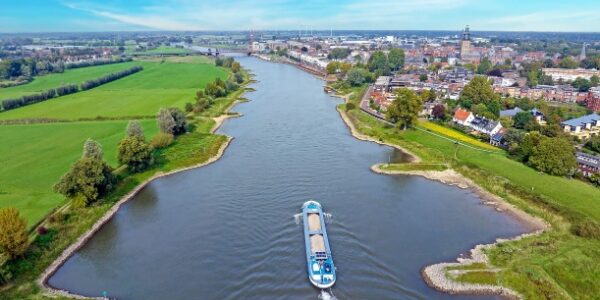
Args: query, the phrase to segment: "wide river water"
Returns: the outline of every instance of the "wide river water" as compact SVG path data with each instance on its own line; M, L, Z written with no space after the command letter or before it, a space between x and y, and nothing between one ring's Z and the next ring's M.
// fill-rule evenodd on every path
M320 293L307 280L302 228L294 219L304 201L317 199L332 216L327 228L339 278L332 292L339 299L487 299L491 297L452 296L430 289L420 277L420 270L428 264L453 260L476 244L494 241L498 237L510 237L525 232L527 228L510 217L482 204L473 192L412 176L389 176L372 173L370 166L400 156L392 148L354 139L334 108L341 100L324 94L322 81L291 66L242 57L239 61L256 75L255 91L245 94L252 101L233 108L244 116L226 121L218 132L235 138L221 159L211 165L154 181L121 208L112 220L66 262L49 281L50 286L89 296L100 296L104 292L119 299L316 299Z

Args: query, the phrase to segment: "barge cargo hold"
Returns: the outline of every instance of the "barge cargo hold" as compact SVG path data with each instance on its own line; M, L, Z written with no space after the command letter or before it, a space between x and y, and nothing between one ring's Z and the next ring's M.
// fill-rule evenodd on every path
M333 261L331 249L329 243L321 204L312 200L304 203L302 207L302 211L305 243L308 276L311 283L317 287L323 289L333 286L336 280L336 276L335 267Z

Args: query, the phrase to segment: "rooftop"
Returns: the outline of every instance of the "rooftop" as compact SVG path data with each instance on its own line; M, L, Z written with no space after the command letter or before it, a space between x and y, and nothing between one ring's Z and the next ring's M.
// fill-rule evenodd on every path
M587 123L591 123L593 122L600 121L600 116L596 113L592 113L592 114L573 119L572 119L562 122L563 125L574 126L582 126Z

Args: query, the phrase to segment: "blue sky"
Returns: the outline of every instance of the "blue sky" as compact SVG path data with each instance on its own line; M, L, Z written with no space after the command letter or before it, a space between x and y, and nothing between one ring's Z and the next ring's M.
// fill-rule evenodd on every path
M332 29L457 30L468 24L475 30L542 31L571 31L600 32L600 7L595 0L556 1L552 0L306 0L300 1L276 0L85 0L0 0L0 32L73 31L154 30L253 30L273 29L277 30L294 29Z

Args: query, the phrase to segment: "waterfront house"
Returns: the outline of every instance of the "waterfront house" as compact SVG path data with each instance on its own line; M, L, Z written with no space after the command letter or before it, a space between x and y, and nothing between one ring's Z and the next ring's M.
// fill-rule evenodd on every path
M453 122L463 126L470 126L471 122L475 118L473 114L470 111L459 108L454 112L453 121Z
M596 113L592 113L592 114L573 119L568 120L561 123L561 126L565 132L581 140L590 138L592 136L596 135L600 135L600 116Z
M578 171L582 173L583 175L587 177L591 176L595 174L600 174L600 156L596 156L592 155L582 152L577 152L576 157L578 165Z

